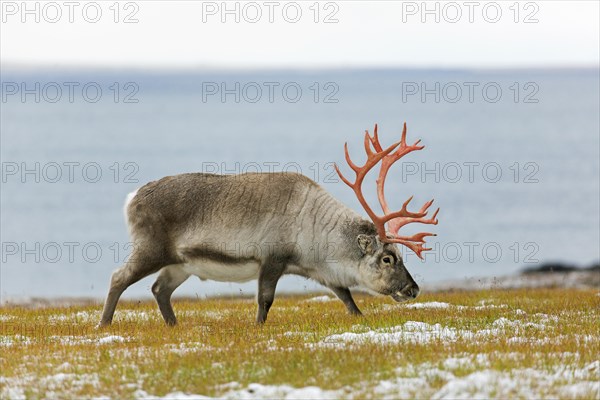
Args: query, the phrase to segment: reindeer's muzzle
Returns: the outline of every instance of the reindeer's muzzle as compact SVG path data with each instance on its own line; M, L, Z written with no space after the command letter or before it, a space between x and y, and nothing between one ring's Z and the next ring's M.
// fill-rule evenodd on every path
M420 291L419 286L415 283L409 283L399 291L390 295L395 301L400 302L407 301L415 298L419 295Z

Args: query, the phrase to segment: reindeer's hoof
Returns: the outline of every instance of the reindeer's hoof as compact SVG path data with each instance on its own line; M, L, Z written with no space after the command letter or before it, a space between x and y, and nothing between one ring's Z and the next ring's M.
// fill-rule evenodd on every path
M96 330L101 330L107 328L111 326L111 322L106 322L100 321L95 327Z

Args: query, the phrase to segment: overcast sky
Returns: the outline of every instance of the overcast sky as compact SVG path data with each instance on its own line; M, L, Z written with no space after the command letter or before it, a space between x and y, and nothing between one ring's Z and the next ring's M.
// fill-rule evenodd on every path
M72 7L62 2L28 2L29 14L24 11L21 1L1 1L2 21L0 36L1 61L3 65L37 64L141 67L225 67L234 68L257 67L458 67L597 66L599 62L599 1L540 1L534 2L488 1L427 2L428 14L424 14L423 2L361 1L320 2L315 6L315 1L227 2L228 14L224 14L222 2L180 1L148 1L120 2L116 8L113 1L75 1Z

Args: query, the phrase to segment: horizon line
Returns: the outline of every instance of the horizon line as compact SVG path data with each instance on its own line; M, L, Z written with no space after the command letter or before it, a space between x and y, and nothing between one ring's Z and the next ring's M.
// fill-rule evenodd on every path
M0 71L20 69L69 70L75 69L92 71L97 70L126 71L155 72L218 72L281 71L296 71L300 72L313 71L343 71L394 70L455 71L459 70L474 71L501 71L540 70L554 71L563 70L600 70L600 64L587 63L575 64L559 64L547 65L539 64L494 66L482 65L432 65L428 64L418 65L382 65L378 66L360 65L334 65L312 66L242 66L220 65L188 65L184 66L152 65L127 65L64 63L32 63L10 62L0 62Z

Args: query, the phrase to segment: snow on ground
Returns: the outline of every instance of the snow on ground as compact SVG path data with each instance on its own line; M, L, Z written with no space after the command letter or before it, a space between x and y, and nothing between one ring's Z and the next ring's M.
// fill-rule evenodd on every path
M76 392L85 386L99 387L100 383L98 374L62 373L63 372L43 377L39 377L32 374L27 374L20 377L12 378L7 378L0 375L0 399L24 399L33 397L48 398L73 398ZM35 385L38 386L43 386L46 390L38 396L32 396L30 388Z
M346 332L328 336L316 344L312 343L306 344L310 347L337 347L344 348L348 345L359 345L367 343L385 344L412 343L424 344L434 341L453 342L462 339L483 339L487 337L503 334L508 328L517 332L521 330L530 329L544 330L546 325L537 323L512 320L502 317L493 322L489 328L474 331L466 329L460 329L439 324L430 324L418 321L409 321L403 324L389 328L376 329L358 333L354 332Z
M565 397L600 398L600 361L593 362L580 368L574 366L580 355L575 353L532 353L527 356L542 360L549 356L561 360L560 365L550 366L541 363L532 368L520 368L502 371L492 369L491 359L521 360L526 356L522 353L507 353L481 354L458 353L438 363L425 363L400 367L395 370L395 377L365 382L359 382L355 385L332 389L323 389L315 386L297 387L286 385L269 385L254 383L244 386L236 382L214 387L220 399L250 399L271 398L294 399L322 399L375 397L385 399L431 398L436 399L471 398L516 398ZM40 377L30 374L9 378L0 376L0 398L23 399L32 385L44 388L38 396L48 398L69 397L85 385L100 386L98 374L71 373L73 365L68 362L57 366L54 374ZM194 399L210 399L205 395L184 393L176 390L160 398L143 391L143 379L135 383L127 384L135 391L134 396L140 400L163 399L189 400ZM514 327L517 322L502 317L492 323L489 330ZM434 325L413 322L408 324L408 328L428 331L443 332ZM184 346L177 346L168 350L174 351L203 350L201 343L189 343ZM105 336L95 341L99 343L121 342L122 337ZM422 339L427 338L427 334L418 337Z
M130 341L130 338L126 338L118 335L105 335L97 338L93 338L82 336L51 336L47 339L52 342L58 342L65 345L94 344L98 345L116 343L120 343ZM15 335L13 336L0 336L0 347L4 346L9 347L15 345L29 345L33 343L32 340L28 337L20 335Z
M220 385L226 388L230 388L230 390L217 397L220 399L233 399L237 400L262 399L268 398L275 399L337 399L341 397L347 397L351 394L350 388L338 390L324 390L318 387L311 386L300 388L296 388L286 385L265 385L253 383L243 388L236 381L225 385ZM172 399L181 400L204 399L212 399L212 397L194 394L187 394L180 392L169 393L163 397L158 397L150 395L143 390L139 390L134 394L137 399L144 400Z
M318 296L310 298L306 300L303 301L305 302L327 302L335 300L332 297L325 295L322 296Z
M65 314L60 314L52 315L48 317L44 316L40 316L39 318L44 321L47 321L51 323L64 322L66 321L71 322L88 323L90 322L95 323L99 321L101 316L101 310L95 311L80 311L75 313Z
M525 398L558 397L572 398L577 397L600 398L600 361L595 361L581 368L566 365L551 367L513 369L509 371L498 371L489 368L489 357L483 354L450 357L441 364L448 369L440 369L428 363L396 369L397 377L372 383L360 382L353 387L346 386L338 389L328 390L313 386L297 388L286 385L265 385L257 383L250 384L245 387L236 382L217 386L218 398L227 399L260 399L264 398L303 399L363 398L366 394L373 393L377 398L390 399L407 399L416 397L438 399L471 398ZM40 396L53 398L75 393L85 385L91 385L97 388L100 384L98 374L78 374L62 372L39 378L33 375L10 378L0 377L0 398L20 399L26 397L25 393L34 382L41 383L45 390ZM162 397L154 396L139 388L141 382L130 387L139 389L134 392L134 397L141 400L162 399L188 400L211 398L204 395L179 392L172 392ZM456 376L453 371L466 365L482 369L463 376Z
M14 316L8 315L0 315L0 322L7 322L16 319Z
M305 399L363 398L365 394L372 393L378 398L389 399L410 399L416 397L438 399L473 398L519 398L564 397L568 398L598 396L600 388L600 362L596 361L582 368L575 368L567 366L555 367L549 370L529 368L502 372L487 368L464 376L455 376L452 372L436 368L426 364L405 369L399 368L397 372L405 375L371 384L359 383L353 388L348 386L334 390L327 390L313 386L297 388L286 385L267 385L252 383L244 388L236 381L215 388L222 393L217 398L224 399L260 399L264 398ZM211 398L206 396L174 392L161 397L152 396L141 389L134 394L139 400L162 399L175 399L186 400ZM487 365L487 355L481 354L474 357L461 357L479 365ZM457 357L452 361L447 360L444 364L456 364ZM437 384L442 380L442 385Z
M163 397L153 396L142 390L137 390L134 394L134 398L141 400L156 400L163 399L168 400L166 399L173 400L187 400L206 399L210 399L210 397L194 394L186 394L182 392L173 392L168 394Z
M419 309L448 309L452 308L458 310L468 310L466 309L475 310L498 309L504 309L508 308L508 305L504 304L497 305L488 300L482 300L475 306L454 305L449 303L432 301L433 302L418 302L398 304L387 304L383 305L383 310L395 310L400 308ZM517 309L514 313L521 314L526 314L523 310Z
M18 335L10 336L0 336L0 347L9 347L15 344L18 344L27 345L31 343L31 340L27 337L22 335L16 334Z
M188 318L197 319L201 321L212 320L220 320L232 313L230 310L221 310L217 311L209 310L204 310L200 308L196 310L189 310L181 312L177 315L181 318ZM157 318L162 319L158 313L156 313Z
M437 399L460 398L484 398L591 397L600 399L600 360L577 369L572 363L578 361L578 354L562 353L564 361L561 366L549 367L542 365L535 368L524 368L502 371L491 369L489 354L455 354L435 366L429 363L396 369L396 378L357 383L353 388L345 387L333 390L327 390L312 386L296 388L286 385L267 385L253 383L245 387L235 382L216 387L219 398L232 399L280 398L293 399L361 398L367 395L392 399L423 397ZM510 332L515 334L507 342L547 343L548 337L524 337L519 334L523 331L542 331L550 329L560 320L558 316L538 313L530 315L519 309L509 311L504 304L497 305L488 300L473 306L456 305L440 302L411 303L398 306L416 309L506 309L506 317L498 318L487 326L479 329L458 328L412 321L391 328L373 329L361 324L353 326L351 331L330 335L315 343L311 343L309 332L287 332L282 335L296 337L309 348L320 347L346 348L371 343L383 344L412 343L425 344L437 341L450 342L463 339L472 340L483 340ZM29 375L11 378L0 376L0 398L24 398L27 389L35 382L42 382L46 390L40 397L62 397L85 385L98 386L98 375L68 373L71 365L66 363L57 368L56 374L45 377ZM49 339L68 345L87 344L103 345L130 341L131 338L114 335L94 336L54 336ZM178 354L214 350L200 343L184 343L164 347L168 351ZM59 314L52 317L57 321L97 321L100 312L79 312L72 314ZM0 347L31 344L31 339L20 335L0 337ZM202 395L172 392L161 398L185 400L210 398ZM145 312L129 311L121 314L122 320L155 318ZM160 399L142 390L143 380L131 387L138 390L133 395L140 399ZM215 320L222 318L222 314L217 312L209 313L200 311L194 314ZM331 301L335 299L326 295L304 300L310 302ZM501 353L493 357L523 357L521 353ZM598 337L579 336L580 342L598 341ZM285 351L273 345L269 350Z
M412 303L405 305L404 304L404 308L416 309L423 308L449 308L452 306L448 303L442 302L437 302L433 301L435 302L430 302Z
M516 369L509 372L501 372L488 369L472 373L464 377L451 379L430 398L434 399L477 398L533 398L558 396L567 398L582 397L593 395L599 397L600 383L600 361L596 361L580 369L564 366L548 371L530 368L524 369Z
M92 338L80 336L52 336L48 339L60 342L62 344L69 345L92 344L101 345L103 344L120 343L130 340L129 338L125 338L121 336L115 335L107 335L100 337L96 338Z
M443 326L439 324L431 325L423 322L409 321L404 324L390 328L378 329L360 333L348 332L328 336L319 342L316 346L325 347L337 347L344 348L349 344L354 344L359 345L367 343L386 344L392 344L408 342L419 343L427 343L435 340L450 341L456 341L460 335L470 334L470 331L464 331L453 328Z
M96 338L96 343L99 344L105 344L117 342L124 342L127 340L126 339L120 336L116 335L110 335L97 339Z
M218 349L212 346L210 346L200 342L187 342L189 343L169 344L164 346L169 352L177 354L183 354L201 352L217 351Z

